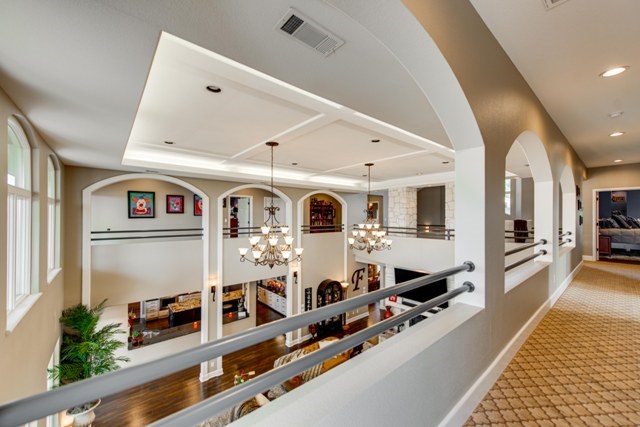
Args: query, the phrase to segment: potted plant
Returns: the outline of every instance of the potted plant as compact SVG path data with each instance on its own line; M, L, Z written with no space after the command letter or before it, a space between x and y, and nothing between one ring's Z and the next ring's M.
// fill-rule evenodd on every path
M63 327L63 337L60 354L60 363L49 371L51 378L63 385L68 384L118 369L121 362L128 362L129 358L115 355L116 350L120 348L124 343L116 339L116 334L125 332L119 329L121 323L110 323L98 329L98 323L101 315L104 311L106 299L92 309L82 304L75 305L64 310L59 320ZM93 410L100 403L99 399L67 410L67 414L74 417L74 426L89 426L95 417Z

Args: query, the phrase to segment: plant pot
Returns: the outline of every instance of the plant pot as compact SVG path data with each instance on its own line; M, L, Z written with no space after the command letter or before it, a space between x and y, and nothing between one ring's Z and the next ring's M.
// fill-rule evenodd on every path
M86 403L73 408L68 409L66 412L67 416L72 417L74 422L71 425L74 427L90 427L95 418L94 409L100 404L101 400L99 398L98 400L91 402Z

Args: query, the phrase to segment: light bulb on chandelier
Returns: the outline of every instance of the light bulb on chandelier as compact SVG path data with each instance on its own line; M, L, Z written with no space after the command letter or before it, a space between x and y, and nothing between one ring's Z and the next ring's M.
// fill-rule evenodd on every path
M247 261L251 262L256 266L268 266L272 269L274 265L288 265L289 262L300 261L303 248L300 247L293 249L292 246L294 238L288 235L289 230L289 226L280 226L276 218L276 212L279 211L279 207L274 206L273 201L274 196L273 185L273 153L274 147L280 145L276 142L268 142L265 144L271 148L271 205L265 208L269 215L261 229L262 236L253 236L249 237L249 242L251 246L250 250L254 259L252 261L246 257L250 248L239 248L240 258L241 262ZM291 257L295 250L295 257Z
M369 203L370 195L371 167L374 163L366 163L365 166L368 167L368 185L366 217L365 221L357 225L357 228L352 231L352 237L347 238L351 249L360 250L366 250L368 254L374 250L381 251L379 250L391 249L392 240L386 238L386 231L380 229L380 224L375 222L375 213L373 208L373 204Z

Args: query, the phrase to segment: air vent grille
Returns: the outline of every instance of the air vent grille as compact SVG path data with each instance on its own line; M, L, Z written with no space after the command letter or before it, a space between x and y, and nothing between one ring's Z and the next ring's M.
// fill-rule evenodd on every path
M329 55L345 43L344 41L321 26L308 18L296 10L291 8L280 21L276 27L283 32L325 56Z
M569 0L542 0L543 2L543 4L546 10L549 10L564 3L568 1Z

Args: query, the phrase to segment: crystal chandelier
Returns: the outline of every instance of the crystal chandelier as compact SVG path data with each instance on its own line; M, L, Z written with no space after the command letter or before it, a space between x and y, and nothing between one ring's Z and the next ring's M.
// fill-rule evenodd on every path
M366 163L365 166L368 167L368 186L367 201L366 218L364 222L357 225L357 229L352 230L352 237L347 238L351 249L362 250L366 250L368 254L374 250L381 251L379 250L391 249L392 240L385 237L386 231L380 229L380 224L375 222L375 216L373 206L369 201L370 195L370 170L374 163Z
M247 260L257 266L268 266L272 269L274 265L288 265L289 262L300 261L303 248L295 248L295 257L291 258L293 252L292 245L294 238L288 235L289 227L285 226L280 226L276 218L276 213L280 208L273 205L274 192L273 189L273 148L279 145L277 142L268 142L265 144L271 148L271 205L263 209L268 212L268 217L261 229L262 235L249 237L250 249L254 259L253 261L246 258L249 248L239 248L241 258L239 260L243 262Z

